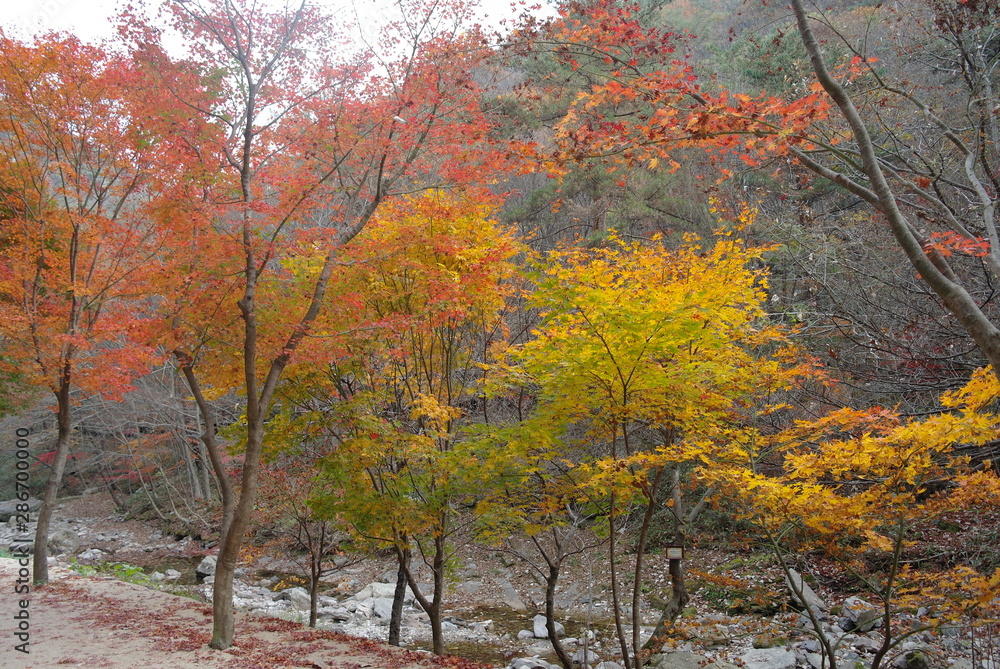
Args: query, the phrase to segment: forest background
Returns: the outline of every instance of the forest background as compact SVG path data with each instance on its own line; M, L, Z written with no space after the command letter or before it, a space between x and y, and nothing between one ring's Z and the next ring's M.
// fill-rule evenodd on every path
M774 551L787 571L803 553L820 553L859 588L881 601L885 640L875 664L914 629L893 624L899 610L934 603L920 627L994 620L1000 576L995 549L998 483L994 468L1000 336L994 292L1000 269L1000 239L996 233L998 7L993 1L773 3L710 0L658 3L568 2L549 20L528 9L500 35L476 26L465 3L400 1L397 20L361 43L349 23L305 3L272 9L251 3L186 1L123 9L116 39L88 45L69 35L1 36L0 290L3 408L34 450L28 471L5 451L1 482L9 499L40 493L33 579L46 582L48 526L58 495L96 483L108 486L123 506L143 498L165 518L197 518L198 534L219 540L212 648L233 642L232 587L235 568L264 525L294 524L312 557L314 585L330 552L347 544L391 550L431 622L440 653L442 604L451 544L460 534L542 564L548 620L563 560L595 542L607 557L618 636L626 666L644 663L688 601L679 561L657 634L640 644L638 614L645 552L667 545L690 546L709 508L718 535L733 530ZM918 540L924 528L959 517L977 529L943 558ZM422 593L410 565L429 566L435 586Z

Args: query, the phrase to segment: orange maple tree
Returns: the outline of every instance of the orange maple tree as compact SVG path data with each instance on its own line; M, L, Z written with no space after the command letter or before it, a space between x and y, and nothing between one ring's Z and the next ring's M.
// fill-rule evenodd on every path
M153 351L137 343L146 325L143 287L155 267L158 250L173 237L170 223L152 224L148 218L153 139L129 113L128 99L135 82L135 71L125 57L67 36L47 35L25 44L0 33L0 96L4 109L0 122L0 210L4 225L0 234L0 330L6 344L3 364L19 368L55 396L58 434L36 532L33 577L39 584L47 581L47 531L70 447L74 390L116 397L129 388L130 380L147 369Z
M485 56L485 41L467 25L468 9L458 3L400 1L401 21L386 28L379 46L355 51L346 48L346 28L305 2L275 12L250 1L222 0L168 4L168 21L188 40L189 58L173 59L161 48L159 31L133 15L125 32L143 58L154 90L166 92L166 110L188 147L189 177L197 185L186 204L205 224L191 242L192 252L201 253L205 244L230 249L219 267L214 259L176 275L182 297L167 305L175 327L168 340L210 424L212 420L196 369L216 393L234 389L246 395L246 431L239 494L224 495L224 524L213 598L215 629L211 646L228 648L233 641L232 579L256 497L266 425L280 380L294 360L308 356L310 333L329 295L328 289L339 262L339 250L365 227L382 204L396 195L432 186L486 180L505 163L489 142L490 125L482 112L473 70Z

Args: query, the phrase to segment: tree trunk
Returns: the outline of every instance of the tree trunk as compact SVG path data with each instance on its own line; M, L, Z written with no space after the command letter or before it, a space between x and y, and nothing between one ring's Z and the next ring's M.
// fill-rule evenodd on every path
M550 561L548 567L548 573L546 577L545 604L546 628L554 651L565 669L573 669L572 661L566 652L556 633L555 620L555 609L554 600L556 587L560 572L560 567L557 556L556 560Z
M637 653L636 669L645 665L652 655L661 651L667 639L667 634L689 601L681 560L677 559L670 559L668 568L671 579L672 589L671 597L661 611L661 615L652 635ZM687 528L697 519L712 493L712 489L705 490L700 499L688 513L684 514L680 483L680 466L675 466L672 471L672 486L674 530L674 542L682 546L686 544Z
M641 592L644 555L648 539L649 530L656 506L656 499L666 468L661 466L657 470L651 485L644 491L648 499L635 552L635 562L633 574L632 611L632 646L636 659L635 663L637 667L642 667L639 657L641 626Z
M233 589L234 572L237 566L244 536L248 530L257 494L260 458L263 442L263 421L256 415L248 425L247 443L239 499L235 508L232 521L222 541L213 586L213 636L209 646L218 650L225 650L231 646L234 638Z
M943 258L931 258L902 211L879 163L875 146L867 127L849 93L830 74L817 41L811 30L802 0L791 1L802 41L817 79L850 126L862 161L862 171L870 183L866 198L884 215L894 237L915 270L939 297L945 306L963 326L992 366L995 375L1000 379L1000 330L981 309L972 296L957 280ZM826 170L800 152L796 154L807 167L827 178ZM834 182L843 185L843 174L840 179L834 178Z
M322 573L322 548L320 548L320 554L310 553L310 604L309 627L316 628L317 620L319 584Z
M652 655L660 652L667 640L668 632L686 605L689 599L686 587L681 560L672 558L669 562L669 570L672 586L672 593L669 602L664 606L659 620L650 639L643 645L641 651L637 653L636 667L642 667L648 662Z
M38 514L33 552L33 581L35 585L48 584L48 534L69 452L72 421L72 410L70 394L69 369L67 364L56 396L57 402L57 438L54 459Z
M210 462L207 449L203 441L199 440L196 445L197 449L196 468L198 473L201 478L201 483L206 501L214 499L211 482Z
M406 573L410 558L409 548L402 548L396 547L398 566L388 633L388 644L396 646L400 646L400 635L403 609L407 584Z
M432 634L432 652L438 655L444 655L446 649L443 639L441 608L443 596L445 569L445 550L444 527L442 526L439 533L434 539L435 552L432 558L431 566L434 580L432 599L428 600L420 590L412 571L407 563L405 568L406 578L416 599L429 618Z
M609 513L609 556L612 599L616 635L620 645L625 669L632 669L629 650L622 623L621 607L616 564L617 550L615 518L615 501L614 496L612 492Z
M445 579L445 547L444 528L442 524L441 530L434 539L435 551L433 562L434 594L433 605L433 615L431 615L432 636L433 652L438 655L445 655L446 649L443 638L441 612Z
M179 439L186 470L188 475L188 481L192 494L193 498L197 500L205 498L201 484L201 480L196 469L191 452L191 447L186 438L186 435L181 435Z

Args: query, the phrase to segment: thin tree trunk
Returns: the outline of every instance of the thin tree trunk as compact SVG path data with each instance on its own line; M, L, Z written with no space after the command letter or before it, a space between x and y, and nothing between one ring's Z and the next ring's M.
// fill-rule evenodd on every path
M318 613L318 602L320 578L322 574L322 543L323 537L321 533L321 541L318 553L314 550L310 550L310 604L309 627L316 628Z
M669 562L669 573L671 578L672 592L670 600L661 611L661 616L650 638L642 647L641 651L637 652L636 667L643 667L653 654L660 652L668 638L668 632L688 602L689 598L686 587L681 560L672 558Z
M214 497L211 483L210 462L208 455L208 451L203 441L199 439L196 445L198 450L196 462L196 469L201 478L201 482L204 494L206 500L212 500Z
M612 601L616 633L621 649L623 662L626 669L632 669L629 650L622 623L622 616L616 564L617 551L615 518L615 501L613 492L611 496L609 515L609 552L610 574L612 593Z
M444 591L445 577L445 549L444 526L434 539L435 553L433 561L434 595L433 605L434 613L431 620L433 652L438 655L444 655L446 651L443 636L441 612Z
M546 576L545 605L546 627L553 649L565 669L573 669L573 664L556 633L555 618L555 607L554 600L556 587L560 573L559 556L554 560L545 559L548 563L548 572Z
M668 632L689 601L681 560L671 559L668 567L671 580L672 590L671 597L661 611L660 618L651 636L642 647L641 652L637 653L637 669L645 664L653 654L660 652L667 640ZM674 542L682 546L686 544L687 527L694 523L706 504L708 499L712 493L712 489L705 490L701 498L689 512L684 513L680 488L680 468L676 467L672 470L673 478L672 485L674 525Z
M407 584L406 573L410 558L409 547L401 548L397 546L396 550L398 566L388 633L388 644L399 647L403 608Z
M204 499L204 494L201 485L201 481L196 470L191 453L191 446L187 441L186 436L181 435L179 439L189 483L190 488L194 499Z
M432 644L433 652L438 655L443 655L446 650L443 637L441 614L441 609L443 598L445 571L445 533L446 527L444 517L439 517L440 524L435 535L433 542L435 551L430 564L433 575L433 594L430 600L421 592L411 568L408 563L404 567L407 579L415 598L429 618L432 634ZM422 549L421 553L425 555Z
M122 513L124 506L116 491L118 489L118 485L110 468L106 460L102 457L100 467L104 478L107 484L107 488L113 500L117 511Z
M48 533L65 469L69 451L72 422L72 410L70 394L70 374L68 364L64 370L56 397L57 401L57 438L54 459L38 514L33 552L33 581L35 585L48 584Z
M635 553L635 562L633 576L632 611L632 646L636 659L636 666L641 667L639 656L641 633L641 596L642 574L644 562L644 554L648 539L648 533L656 506L656 498L666 467L660 467L657 471L651 484L646 491L648 502L645 510Z

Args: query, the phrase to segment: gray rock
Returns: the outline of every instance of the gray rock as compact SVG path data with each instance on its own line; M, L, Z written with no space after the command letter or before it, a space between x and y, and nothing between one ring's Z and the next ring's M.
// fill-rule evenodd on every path
M525 649L525 652L530 654L532 656L540 656L552 653L552 646L550 641L546 640L537 640L537 639Z
M881 643L869 637L863 636L859 636L850 642L851 647L870 652L874 652L878 650L881 645Z
M854 596L847 598L843 604L842 609L849 622L849 631L867 632L881 625L882 613L877 607L858 597Z
M517 634L517 638L522 640L526 639L530 639L534 638L534 633L530 630L520 630Z
M780 647L774 647L776 648L754 649L745 652L741 659L746 669L795 669L796 663L796 657L794 652L788 648Z
M651 658L650 665L656 669L701 669L708 660L704 656L689 652L673 652L656 655Z
M556 594L555 599L555 605L557 609L567 610L577 604L585 593L582 585L578 583L570 583L566 589Z
M824 611L828 609L826 604L811 588L804 580L802 576L794 569L790 569L788 578L786 581L792 596L793 600L801 606L810 608L816 611ZM801 598L795 594L797 588L801 593Z
M164 573L165 580L176 580L182 576L181 572L173 569L167 569Z
M351 612L344 608L340 607L324 607L317 610L317 617L319 618L331 620L338 622L344 622L349 621L352 617Z
M91 548L82 552L78 555L78 559L98 561L104 560L107 556L105 552L96 548Z
M50 554L55 555L74 553L79 550L80 546L79 534L68 527L60 527L55 529L49 534L48 541L48 547Z
M375 615L388 621L391 617L393 598L377 597L373 599L373 603L372 608Z
M294 608L301 611L308 611L310 608L310 594L304 587L293 587L281 591L279 595L279 599L289 601Z
M616 662L604 661L595 666L594 669L625 669L622 665Z
M467 594L473 595L477 593L481 590L483 584L481 580L471 580L467 581L464 581L457 586L459 590Z
M27 510L29 514L38 510L41 505L41 501L33 497L29 497L24 502L16 499L0 502L0 522L7 522L13 516L20 513L17 509L19 504L28 504Z
M536 657L527 657L523 658L516 658L508 665L508 669L550 669L551 665L547 662Z
M158 571L153 571L149 577L152 582L157 582L165 580L165 574Z
M468 624L469 628L473 630L484 634L488 633L492 631L494 626L493 620L489 620L478 621L474 621Z
M737 666L723 660L716 660L704 666L704 669L738 669Z
M527 611L527 607L521 599L517 592L509 581L505 579L500 579L497 584L501 587L501 598L504 605L516 611L523 612Z
M396 585L395 582L389 583L381 583L375 582L366 586L353 596L358 601L363 601L372 598L387 598L391 600L394 598ZM412 603L414 600L413 591L407 586L404 596L404 603Z
M206 556L196 568L196 574L201 578L215 574L217 563L217 556Z
M546 616L539 614L533 618L533 629L534 637L543 639L548 638L548 631L546 625ZM554 623L557 638L561 638L565 636L565 630L563 625L556 620Z
M594 664L600 661L600 657L594 652L588 649L580 649L572 655L571 660L574 666L582 666Z
M711 661L704 656L688 651L679 651L653 656L650 665L656 669L736 669L735 665L721 660Z
M902 651L895 659L892 666L898 669L930 669L935 666L929 649L921 644L907 643L903 645Z

